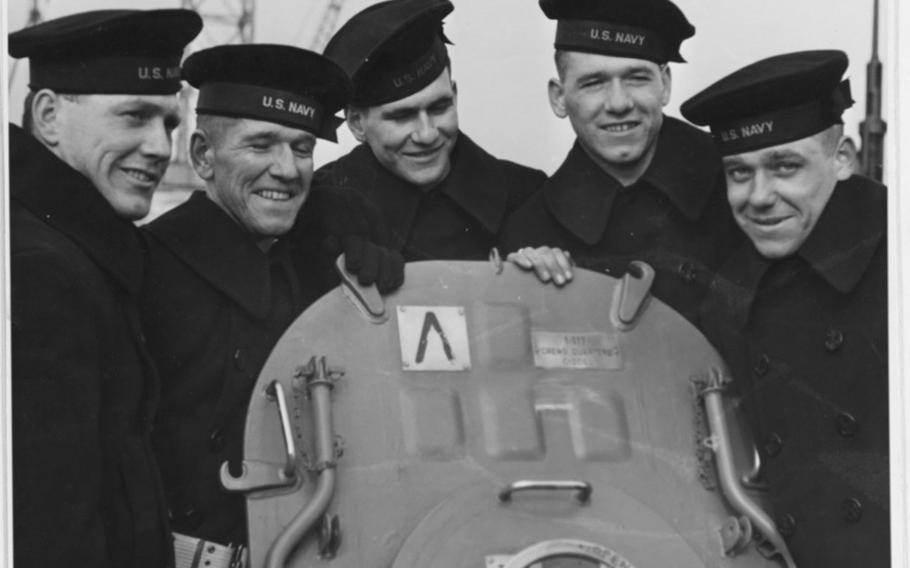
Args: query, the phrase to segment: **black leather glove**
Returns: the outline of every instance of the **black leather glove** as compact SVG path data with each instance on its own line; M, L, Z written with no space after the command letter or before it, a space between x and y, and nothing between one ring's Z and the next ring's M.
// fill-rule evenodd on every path
M400 287L404 279L404 260L400 253L383 245L388 243L388 231L378 209L353 190L325 186L315 187L305 206L309 220L323 236L323 250L333 258L344 252L346 271L356 275L361 286L375 284L380 293L385 294Z
M330 236L329 241L336 240L341 250L345 255L345 270L356 275L359 283L363 285L375 284L380 294L385 294L394 290L401 286L404 280L404 259L399 252L370 242L357 235L348 235L341 237Z

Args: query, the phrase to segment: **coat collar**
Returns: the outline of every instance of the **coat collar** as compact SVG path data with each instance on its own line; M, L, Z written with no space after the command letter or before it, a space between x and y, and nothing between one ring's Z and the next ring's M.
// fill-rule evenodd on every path
M508 187L509 180L504 169L499 167L499 161L481 148L463 133L459 132L452 156L452 169L444 181L431 191L441 191L450 198L462 209L491 233L497 233L504 219L508 201L508 191L491 191L491 188ZM409 229L412 225L425 192L416 186L403 180L382 166L366 144L361 144L346 156L340 158L336 166L335 178L329 182L353 187L365 195L382 210L383 216L397 235L392 245L397 248L403 247Z
M249 235L202 191L192 193L188 201L169 212L145 227L154 241L158 241L203 278L256 318L262 318L268 315L271 303L271 279L269 255L286 254L285 242L279 239L267 256Z
M812 232L797 254L810 269L841 294L847 294L856 286L867 270L876 251L885 238L886 196L884 187L864 177L854 176L847 180L839 182ZM748 239L725 264L720 277L714 282L716 297L723 298L724 308L738 330L746 325L753 301L762 285L764 276L775 263L762 257Z
M885 235L885 221L887 217L885 188L869 179L858 176L853 176L847 180L839 182L812 232L799 251L799 255L834 288L845 294L851 291L863 276Z
M691 221L697 220L701 215L712 193L722 182L721 159L710 136L674 118L665 116L656 144L655 154L649 167L635 184L626 188L593 161L577 140L563 164L543 186L544 198L548 208L564 228L587 244L592 245L600 241L606 229L615 199L619 192L632 190L641 184L648 184L662 193Z
M143 248L139 232L130 221L119 217L108 202L85 176L75 170L57 157L33 137L17 126L9 124L10 155L10 188L11 198L22 205L47 224L65 234L80 246L90 257L131 295L138 295L143 279Z

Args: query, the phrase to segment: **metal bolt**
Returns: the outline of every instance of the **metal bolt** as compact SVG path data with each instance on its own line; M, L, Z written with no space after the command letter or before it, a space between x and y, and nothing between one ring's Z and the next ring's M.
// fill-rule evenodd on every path
M780 533L784 538L788 538L794 535L796 531L796 520L791 514L783 514L778 517L778 529Z
M857 522L861 519L863 511L862 503L857 499L852 497L845 500L842 505L842 510L844 518L847 522L853 523Z

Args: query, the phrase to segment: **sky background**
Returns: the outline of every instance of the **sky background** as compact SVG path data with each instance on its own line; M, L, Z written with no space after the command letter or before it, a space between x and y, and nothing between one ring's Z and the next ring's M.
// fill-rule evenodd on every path
M446 19L446 32L455 45L449 48L459 89L459 113L461 128L491 153L553 173L564 158L575 137L567 120L557 119L549 108L546 83L555 73L552 57L555 23L543 17L535 0L453 0L456 10ZM848 72L857 104L844 115L848 134L858 139L858 124L865 114L865 66L871 54L873 0L675 0L696 28L696 35L683 43L682 53L689 63L672 65L673 91L667 114L678 117L681 102L729 72L758 59L788 51L837 48L846 51L851 61ZM254 41L258 43L281 43L322 50L314 44L330 0L256 0L254 15ZM84 10L107 8L180 8L181 0L37 0L45 20ZM19 124L27 82L27 64L18 65L10 86L9 118ZM320 141L316 156L317 166L349 151L355 142L343 125L338 145ZM9 31L25 26L32 0L6 0ZM225 42L233 34L207 17L206 28L193 47L202 48ZM240 0L195 0L202 15L222 15L239 11ZM336 27L376 0L345 0L339 13ZM882 0L882 46L886 45L890 0ZM884 88L887 96L889 79L886 75Z

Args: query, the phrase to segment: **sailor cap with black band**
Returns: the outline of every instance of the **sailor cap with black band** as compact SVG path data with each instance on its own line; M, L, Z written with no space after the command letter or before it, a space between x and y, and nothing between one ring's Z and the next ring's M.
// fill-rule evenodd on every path
M197 114L261 120L307 131L319 137L333 142L337 141L336 130L344 120L334 115L348 104L351 89L348 77L337 65L322 55L292 46L264 44L222 45L200 51L188 57L183 66L184 79L200 90L196 108Z
M449 0L391 0L373 5L356 14L335 33L324 51L325 55L338 63L352 78L354 89L352 105L360 107L371 107L402 99L421 90L437 79L450 63L445 44L450 43L442 32L442 20L455 8Z
M680 53L680 44L686 39L694 35L695 29L677 6L668 0L539 0L540 7L548 18L558 20L554 46L557 50L574 51L629 58L648 60L660 64L670 61L685 62Z
M65 94L173 94L180 90L180 62L185 46L197 36L203 26L200 16L191 10L177 9L157 10L104 10L84 12L51 20L9 34L9 52L12 57L29 59L30 74L29 87L34 91L46 88Z
M702 126L709 126L722 155L732 155L795 141L821 132L833 125L842 123L841 114L853 104L848 80L841 80L848 65L847 54L837 50L814 50L777 55L751 64L719 80L682 104L681 113L689 121Z

